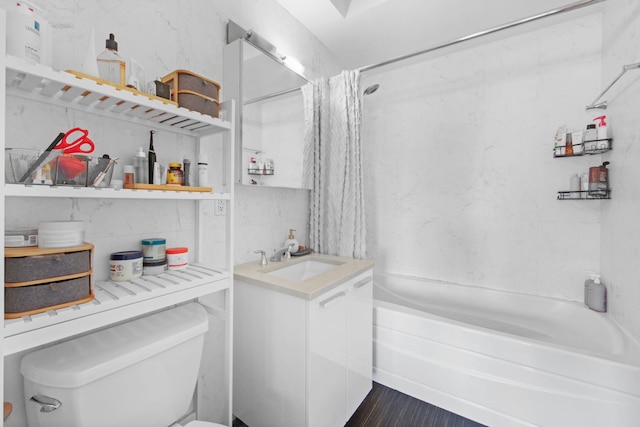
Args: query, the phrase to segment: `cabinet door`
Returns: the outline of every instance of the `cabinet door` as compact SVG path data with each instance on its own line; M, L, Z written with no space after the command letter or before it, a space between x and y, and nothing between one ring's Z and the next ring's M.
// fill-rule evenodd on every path
M346 285L343 285L309 302L309 328L308 381L307 385L308 399L307 426L312 427L343 426L346 421L346 348L347 338L346 323L347 301Z
M348 299L347 326L347 417L351 416L362 402L372 387L373 309L373 285L372 272L367 272L348 283L347 294Z
M306 399L305 392L306 352L305 337L307 332L306 321L308 301L262 287L236 280L234 284L234 360L233 413L249 426L276 427L300 427L305 425L305 411Z

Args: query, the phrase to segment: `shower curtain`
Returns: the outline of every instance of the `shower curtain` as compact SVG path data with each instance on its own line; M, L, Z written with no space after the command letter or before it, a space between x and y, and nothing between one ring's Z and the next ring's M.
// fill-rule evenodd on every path
M365 258L365 225L362 171L362 156L360 136L361 116L361 103L359 86L360 78L360 71L343 71L340 75L329 78L320 78L302 88L305 112L305 186L311 190L309 223L311 248L318 253L357 258Z

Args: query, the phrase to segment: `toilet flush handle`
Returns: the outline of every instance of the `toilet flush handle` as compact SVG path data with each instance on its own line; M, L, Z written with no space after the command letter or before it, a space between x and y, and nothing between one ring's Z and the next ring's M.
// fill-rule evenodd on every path
M44 412L46 413L54 411L59 408L62 404L61 402L53 398L41 395L35 395L30 398L30 402L31 401L38 403L41 407L40 412Z

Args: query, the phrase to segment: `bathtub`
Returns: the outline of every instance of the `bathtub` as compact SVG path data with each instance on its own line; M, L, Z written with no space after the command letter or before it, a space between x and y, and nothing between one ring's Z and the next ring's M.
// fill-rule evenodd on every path
M382 384L491 427L534 426L603 426L628 427L640 425L640 348L607 315L591 311L579 303L460 285L390 274L376 273L374 277L374 380Z

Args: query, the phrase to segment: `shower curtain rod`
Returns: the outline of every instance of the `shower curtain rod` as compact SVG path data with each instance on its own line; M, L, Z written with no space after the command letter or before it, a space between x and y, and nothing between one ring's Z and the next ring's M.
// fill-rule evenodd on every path
M556 15L576 10L599 3L607 0L586 0L574 3L522 19L468 35L427 49L398 57L375 64L361 67L357 69L361 73L415 57L424 54L455 45L460 43L508 29ZM269 99L300 90L302 87L297 87L263 96L249 100L244 104L249 104Z
M588 0L574 3L554 9L526 18L515 21L455 39L427 49L401 56L375 64L361 67L356 69L362 73L401 61L448 47L484 36L532 22L559 14L576 10L595 4L600 3L607 0Z

